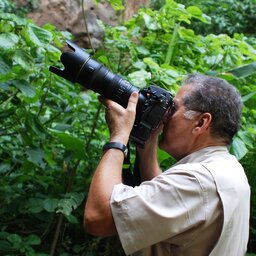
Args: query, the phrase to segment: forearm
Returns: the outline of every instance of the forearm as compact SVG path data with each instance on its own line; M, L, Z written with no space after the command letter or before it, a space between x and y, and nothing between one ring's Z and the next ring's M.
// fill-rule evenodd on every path
M157 148L158 150L157 142L157 138L155 142L149 141L146 143L143 149L138 148L137 151L139 159L139 166L141 178L142 183L144 181L150 180L155 177L159 175L161 172L157 157Z
M91 183L90 189L89 191L85 208L85 217L84 222L86 230L90 233L95 235L102 236L106 236L115 234L116 232L110 206L110 200L112 192L114 185L118 184L122 182L122 177L121 173L123 161L124 157L122 152L118 150L114 149L110 149L106 151L97 167Z

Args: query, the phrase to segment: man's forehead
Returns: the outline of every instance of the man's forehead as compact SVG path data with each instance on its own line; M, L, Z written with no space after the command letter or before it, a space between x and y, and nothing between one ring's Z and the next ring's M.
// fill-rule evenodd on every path
M178 104L182 102L184 96L191 92L192 90L192 86L191 88L190 84L186 84L186 85L181 86L174 98L173 100L175 104Z

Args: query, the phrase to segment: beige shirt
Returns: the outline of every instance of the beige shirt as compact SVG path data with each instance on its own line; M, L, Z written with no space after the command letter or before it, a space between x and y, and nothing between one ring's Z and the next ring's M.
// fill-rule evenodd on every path
M114 187L111 199L111 209L120 239L126 255L143 256L209 256L241 256L245 254L248 240L249 226L249 213L250 189L242 167L234 156L230 155L226 147L209 147L195 152L181 160L171 168L150 181L143 182L140 186L133 188L120 183Z

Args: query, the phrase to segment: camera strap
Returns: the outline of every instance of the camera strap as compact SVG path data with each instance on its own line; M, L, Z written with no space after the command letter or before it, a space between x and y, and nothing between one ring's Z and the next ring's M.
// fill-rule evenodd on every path
M134 187L135 186L139 185L141 182L139 167L139 161L137 153L136 154L135 163L134 161L134 166L132 169L130 154L130 146L129 141L127 145L128 150L127 157L124 158L123 168L122 169L122 173L123 183L126 185Z

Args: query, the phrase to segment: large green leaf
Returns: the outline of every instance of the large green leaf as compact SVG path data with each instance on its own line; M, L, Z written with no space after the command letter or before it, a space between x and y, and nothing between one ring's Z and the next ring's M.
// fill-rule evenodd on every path
M60 212L67 216L69 216L72 212L73 210L77 209L78 206L83 202L84 198L84 193L67 193L65 196L65 198L61 199L58 204L58 208L57 212Z
M55 198L48 198L44 200L43 205L44 209L48 212L54 212L58 205L59 200Z
M256 91L250 93L246 95L245 94L242 98L242 101L245 102L249 100L251 98L256 94Z
M85 155L84 146L84 141L67 133L51 129L49 129L50 132L59 139L62 144L64 145L67 150L72 152L76 158L77 157L79 159L84 159Z
M19 36L13 33L3 33L1 34L0 35L0 50L2 51L6 51L6 52L11 50L18 42L19 40Z
M254 62L252 63L238 67L230 71L233 75L239 77L239 78L246 77L252 75L256 73L256 62Z
M29 81L23 80L17 80L13 82L14 86L21 91L24 95L25 96L29 98L33 98L36 94L36 90L35 87L31 86L28 82Z
M248 150L245 144L240 138L236 137L235 137L232 143L230 150L231 153L235 155L238 160L240 160L247 154Z
M18 49L15 53L12 59L13 61L13 65L20 65L23 69L27 70L31 70L31 68L33 64L34 59L33 58L29 52L22 49Z
M5 22L10 21L13 26L17 25L18 26L23 26L27 24L27 20L12 13L2 13L0 8L0 20L4 20Z
M44 160L44 150L39 148L31 148L26 151L28 158L29 161L33 163L39 167L43 169L45 168L46 164Z
M43 46L44 44L48 44L52 41L53 37L51 33L48 31L31 23L31 24L28 25L27 29L23 32L25 36L26 36L28 40L32 42L36 45L39 46Z

